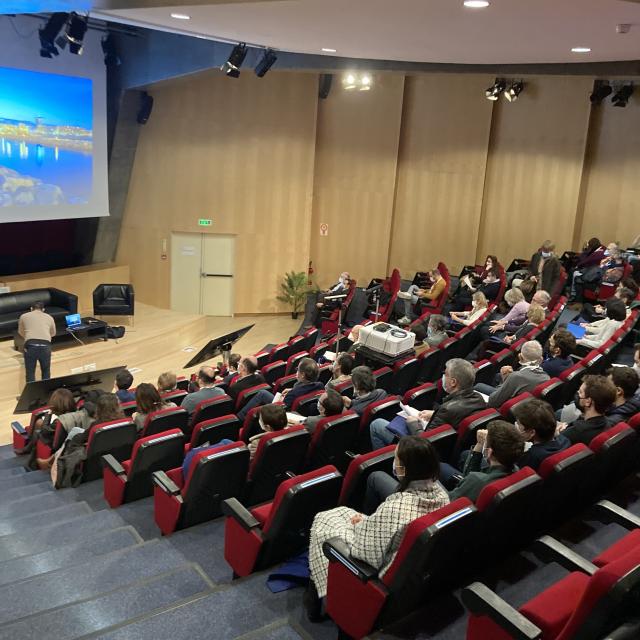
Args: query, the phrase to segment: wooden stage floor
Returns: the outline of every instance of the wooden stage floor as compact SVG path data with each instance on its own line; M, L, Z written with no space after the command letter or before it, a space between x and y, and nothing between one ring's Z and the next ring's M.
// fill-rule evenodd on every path
M125 336L117 341L95 341L82 345L75 343L67 343L55 346L52 355L52 377L68 375L75 369L93 365L98 369L121 365L138 370L134 372L134 385L143 382L156 382L160 372L172 370L179 375L189 375L192 371L181 368L208 340L251 324L256 324L236 345L234 351L243 355L257 352L267 344L286 341L298 328L300 321L291 319L290 315L218 317L184 314L137 303L134 327L127 318L107 318L111 325L121 324L126 327ZM15 415L13 411L25 381L22 355L13 349L13 339L0 340L0 445L11 442L11 421L18 420L24 423L25 414ZM190 347L196 350L188 352L183 350Z

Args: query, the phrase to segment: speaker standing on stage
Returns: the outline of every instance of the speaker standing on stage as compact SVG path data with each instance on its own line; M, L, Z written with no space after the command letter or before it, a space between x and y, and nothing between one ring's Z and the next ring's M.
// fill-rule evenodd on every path
M36 363L39 361L43 380L50 379L51 347L51 339L57 333L53 317L45 312L44 304L40 302L35 302L30 311L21 315L19 319L18 332L24 339L24 360L27 383L35 380Z

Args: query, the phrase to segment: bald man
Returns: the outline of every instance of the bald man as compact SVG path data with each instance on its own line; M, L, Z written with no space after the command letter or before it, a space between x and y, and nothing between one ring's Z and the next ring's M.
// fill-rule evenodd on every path
M232 382L229 388L229 394L235 401L240 393L244 390L265 382L264 378L258 370L258 362L256 356L248 356L241 359L238 368L238 376Z
M214 386L215 382L215 371L212 367L206 366L202 366L199 371L197 380L200 387L198 391L190 393L183 400L181 407L187 411L191 417L198 403L205 400L224 394L224 392L221 388Z

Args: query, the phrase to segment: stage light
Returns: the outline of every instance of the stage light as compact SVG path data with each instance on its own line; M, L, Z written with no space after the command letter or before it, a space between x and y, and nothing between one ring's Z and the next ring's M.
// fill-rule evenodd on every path
M59 54L54 42L59 32L68 20L69 14L64 12L55 12L49 19L43 28L39 29L40 49L40 57L51 58Z
M335 53L338 51L334 48L328 48L324 47L321 49L323 52L330 53Z
M485 90L485 97L492 101L498 101L500 94L504 92L506 88L506 82L502 79L496 79L495 84Z
M607 82L597 81L594 87L594 90L590 96L590 100L593 105L598 105L607 97L613 92L612 88Z
M521 81L514 81L509 88L504 91L504 97L510 102L516 101L518 97L524 88L524 83Z
M343 78L342 82L345 89L350 90L355 89L357 85L357 79L354 73L351 72L346 74Z
M228 77L238 78L240 74L240 68L247 54L247 47L245 43L239 43L235 46L234 46L228 59L221 68Z
M176 13L170 13L171 17L175 19L182 20L190 20L191 18L190 16L186 14Z
M464 3L464 7L477 9L480 8L487 8L491 3L487 0L464 0L463 5Z
M113 36L108 34L102 38L101 43L104 56L104 62L107 67L120 66L121 61L118 55Z
M262 57L258 63L255 68L255 74L259 77L263 77L269 70L277 60L277 56L272 49L266 49Z
M371 88L372 80L371 76L365 74L361 76L360 81L360 85L359 90L362 91L370 90Z
M69 45L69 52L75 55L81 55L83 50L83 40L88 27L88 16L81 16L74 12L71 12L64 37ZM60 37L57 42L60 44Z
M629 99L634 91L634 87L631 83L623 86L613 95L612 100L614 106L619 107L626 107Z
M571 52L576 53L580 53L582 54L591 52L591 48L583 46L576 46L571 49Z

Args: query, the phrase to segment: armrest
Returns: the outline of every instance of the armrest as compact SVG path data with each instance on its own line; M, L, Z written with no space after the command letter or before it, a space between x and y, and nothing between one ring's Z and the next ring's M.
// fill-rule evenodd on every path
M548 562L556 562L569 571L580 571L592 576L597 570L596 566L551 536L544 536L533 542L533 552L542 560Z
M78 297L74 294L55 288L49 287L49 291L51 296L51 302L56 306L68 309L70 313L77 313Z
M107 454L102 457L103 468L109 468L116 476L125 475L125 471L121 464L110 454Z
M223 514L236 520L246 531L250 531L254 529L259 529L259 521L235 498L230 498L223 501L221 506Z
M152 473L152 480L153 484L157 486L166 493L172 496L180 496L181 491L179 487L172 481L164 471L157 471Z
M285 471L285 475L290 479L295 478L297 474L296 474L291 471Z
M640 528L640 518L632 513L607 500L601 500L590 508L587 513L587 517L596 519L596 520L605 524L615 523L629 530L637 528Z
M344 452L347 457L348 458L352 460L356 458L359 454L353 452L349 450L347 450Z
M461 598L464 605L472 614L487 616L517 640L537 640L542 638L542 631L519 612L482 583L475 582L461 590Z
M339 562L344 566L363 582L367 582L378 577L378 570L363 561L352 558L350 554L350 550L347 544L341 539L336 537L325 541L323 545L323 552L330 562Z
M21 436L26 437L28 436L26 429L22 426L20 422L16 421L15 421L11 423L11 427L14 432Z

